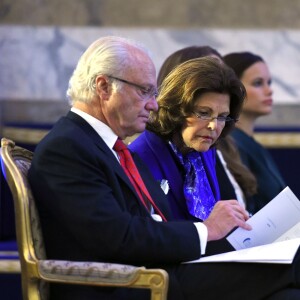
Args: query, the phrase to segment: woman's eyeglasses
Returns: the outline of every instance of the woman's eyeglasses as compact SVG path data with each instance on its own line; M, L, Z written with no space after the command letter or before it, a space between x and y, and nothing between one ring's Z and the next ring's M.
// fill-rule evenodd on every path
M232 118L227 116L223 116L213 117L209 115L205 112L206 113L197 112L193 112L194 115L199 119L205 121L210 121L217 120L217 122L222 123L231 122L235 122L238 121Z

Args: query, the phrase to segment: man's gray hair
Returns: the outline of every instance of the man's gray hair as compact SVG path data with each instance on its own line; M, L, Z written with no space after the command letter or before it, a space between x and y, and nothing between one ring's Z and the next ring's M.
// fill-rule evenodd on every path
M95 81L98 75L121 76L126 68L131 63L133 58L130 52L130 47L134 47L144 52L150 56L150 54L144 46L137 42L126 38L114 36L108 36L99 39L92 43L83 54L79 60L75 69L69 81L69 86L66 94L70 104L72 104L77 101L81 101L87 103L91 101L95 95L96 88ZM118 83L115 81L115 88L118 88Z

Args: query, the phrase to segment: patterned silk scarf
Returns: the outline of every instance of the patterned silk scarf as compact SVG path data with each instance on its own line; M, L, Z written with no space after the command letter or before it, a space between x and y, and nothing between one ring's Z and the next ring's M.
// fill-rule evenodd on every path
M204 220L208 217L214 206L216 202L208 180L200 154L196 151L189 152L185 155L182 154L174 144L170 142L171 147L177 157L184 168L185 173L184 176L184 187L183 185L184 194L189 212L192 215L202 220Z

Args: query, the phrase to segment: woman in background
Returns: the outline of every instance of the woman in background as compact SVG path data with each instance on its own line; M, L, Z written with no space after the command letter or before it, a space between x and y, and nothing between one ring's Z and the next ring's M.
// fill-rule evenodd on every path
M255 54L248 52L229 53L223 57L224 62L233 69L244 85L247 93L246 99L240 116L235 128L231 134L234 139L238 148L243 162L250 169L257 179L258 186L258 190L256 194L252 196L250 205L251 207L250 211L254 213L258 211L276 196L280 192L286 187L286 185L278 169L269 152L259 143L253 138L256 120L260 117L270 114L272 111L273 102L272 97L273 92L271 86L271 76L267 65L261 57Z

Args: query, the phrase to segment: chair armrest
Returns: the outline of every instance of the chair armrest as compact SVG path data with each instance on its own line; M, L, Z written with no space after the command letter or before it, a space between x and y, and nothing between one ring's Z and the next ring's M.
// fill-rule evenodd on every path
M157 273L158 269L146 269L143 267L137 267L129 265L94 262L80 262L72 261L50 260L40 260L38 263L38 267L41 278L47 281L71 283L78 284L99 285L103 286L107 285L111 286L115 285L118 286L126 286L130 285L139 279L140 276L145 274L152 277L158 274L162 271L164 276L165 271L161 270ZM158 280L156 284L161 284Z

